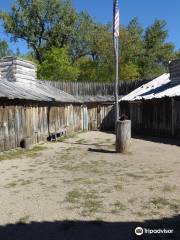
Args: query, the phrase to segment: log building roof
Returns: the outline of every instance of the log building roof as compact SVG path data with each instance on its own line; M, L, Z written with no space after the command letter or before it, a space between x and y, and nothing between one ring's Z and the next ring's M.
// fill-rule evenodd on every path
M52 86L50 86L41 81L28 81L26 84L22 82L11 82L4 79L0 79L0 98L15 99L20 99L38 101L53 102L72 103L79 102L81 101L75 98L75 97L56 88Z
M36 69L35 65L28 61L21 60L15 57L10 56L0 59L0 98L13 99L29 100L38 101L52 102L71 103L80 103L80 100L71 95L52 86L48 85L43 81L37 80L36 73Z
M48 102L74 103L97 103L95 102L102 103L114 103L114 96L110 95L103 96L98 94L94 96L74 96L65 92L54 86L48 83L48 81L43 81L37 80L36 67L34 64L28 61L17 58L18 57L8 56L0 59L0 99L5 98L10 100L14 99L35 101Z
M165 73L159 77L143 85L130 93L123 97L120 101L128 101L145 100L158 99L166 97L173 97L180 96L180 85L178 84L174 84L170 78L170 74L169 73Z

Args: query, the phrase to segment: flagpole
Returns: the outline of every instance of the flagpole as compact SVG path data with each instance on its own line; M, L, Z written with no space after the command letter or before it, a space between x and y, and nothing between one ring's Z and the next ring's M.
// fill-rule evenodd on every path
M119 37L114 37L115 51L115 125L116 127L116 123L119 119L119 96L118 92L119 74Z
M115 65L115 86L114 90L115 100L115 119L114 117L115 123L115 130L116 128L116 123L119 119L119 101L118 92L119 74L119 2L118 0L114 0L113 2L114 8L113 13L114 11L113 28L114 43L114 47Z
M118 96L119 70L119 35L120 37L119 30L119 0L114 0L114 22L113 31L114 41L115 69L115 117L115 125L116 141L115 143L116 147L115 149L117 153L122 153L127 152L130 150L131 140L131 122L132 121L128 120L123 121L123 118L120 122L119 115L119 100Z

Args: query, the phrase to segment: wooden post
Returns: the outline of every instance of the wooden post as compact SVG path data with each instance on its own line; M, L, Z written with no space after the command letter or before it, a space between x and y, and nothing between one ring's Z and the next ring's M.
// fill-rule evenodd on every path
M119 153L125 153L130 151L131 143L131 120L126 120L120 121L119 119L116 124L116 152Z
M32 147L32 138L28 137L27 137L25 138L24 138L21 144L21 147L27 149L31 149Z

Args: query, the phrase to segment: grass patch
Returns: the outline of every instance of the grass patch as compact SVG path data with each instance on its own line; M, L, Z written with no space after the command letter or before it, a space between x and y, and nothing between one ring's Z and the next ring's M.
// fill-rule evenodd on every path
M68 171L75 171L73 172L79 171L88 173L89 172L96 173L100 173L100 170L97 165L90 163L86 162L83 162L79 163L74 163L76 164L69 163L62 166L61 168Z
M65 200L70 203L77 203L78 202L80 197L81 197L81 192L78 190L74 190L69 192L68 192L66 196Z
M125 205L119 201L116 201L113 205L112 203L113 207L113 208L111 212L112 214L116 214L120 212L125 211L127 209Z
M103 205L103 203L99 198L99 197L95 191L90 191L92 192L85 192L83 196L82 205L83 209L81 213L83 217L84 216L89 216L98 212L102 209Z
M29 218L31 217L27 215L19 219L18 224L22 224L23 225L29 223Z
M148 189L151 191L154 191L155 189L155 187L154 186L150 186Z
M17 185L21 186L19 185L24 186L25 186L32 183L32 181L30 180L18 179L20 180L15 181L17 182L12 182L6 185L5 187L8 188L13 188L17 186Z
M33 182L30 180L25 180L21 182L21 186L23 186L31 184Z
M168 170L160 169L155 172L157 174L169 174L173 172L174 171Z
M91 216L101 210L103 206L103 203L96 192L97 191L80 191L76 189L75 190L68 192L65 199L68 203L74 204L73 208L70 208L71 210L75 208L79 209L83 209L81 211L81 215L84 216Z
M127 173L126 176L136 179L140 179L145 177L144 176L132 173Z
M152 200L151 201L150 203L152 204L158 209L164 208L164 206L169 206L169 201L166 199L159 197L160 198L156 198Z
M56 141L60 142L64 142L69 139L74 138L78 138L78 135L82 132L77 132L75 133L76 132L65 135L61 137Z
M115 190L118 191L122 191L123 187L121 184L116 184L114 187Z
M87 144L88 142L87 141L83 139L80 139L75 142L78 144Z
M174 184L174 186L166 185L164 185L163 190L163 192L170 192L170 193L175 191L177 188Z
M110 188L106 188L101 192L104 193L112 193L112 189L109 187Z
M48 149L47 148L43 146L38 145L36 146L35 146L31 149L26 150L24 149L18 149L10 150L6 152L0 153L0 161L5 160L10 160L19 158L26 157L32 158L38 156L42 150Z
M4 187L9 188L13 188L17 186L17 183L16 182L12 182L8 184Z
M71 160L71 156L67 153L62 154L59 158L59 160L63 160L68 161L66 160Z
M139 212L141 211L137 212L136 211L136 215L139 217L146 217L146 214L143 212Z
M145 179L143 180L148 181L153 181L154 179L154 177L145 177Z
M71 180L67 180L63 182L68 183L72 184L75 183L79 184L92 185L96 184L101 183L101 181L94 179L80 178L75 178Z
M154 208L160 210L166 208L168 208L173 211L176 212L180 209L179 202L178 202L175 200L169 200L164 198L158 197L160 198L155 198L150 201L149 204ZM150 206L146 206L147 209Z

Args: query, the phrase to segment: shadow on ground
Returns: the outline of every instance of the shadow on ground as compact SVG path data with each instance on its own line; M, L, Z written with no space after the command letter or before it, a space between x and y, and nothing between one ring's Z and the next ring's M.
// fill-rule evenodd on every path
M92 148L88 148L88 151L91 152L104 153L112 153L110 154L115 153L116 153L115 149L113 152L113 150L99 149Z
M171 145L180 146L180 139L176 138L161 137L151 136L134 135L133 135L133 138L136 139L141 139L147 141L158 143L161 143Z
M107 147L110 145L106 144L102 144L94 143L90 143L76 142L71 142L73 141L69 142L63 141L64 144L79 145L88 146L92 146L96 147L99 146L103 147Z
M15 224L3 226L0 227L0 239L3 240L135 240L139 239L144 240L180 240L180 216L176 216L168 219L154 220L149 220L143 223L135 222L108 222L96 221L92 222L74 221L66 221L44 222L34 222L27 224ZM165 234L149 235L145 234L141 236L136 236L133 230L138 226L145 228L156 229L162 228L160 229L174 229L174 234Z

